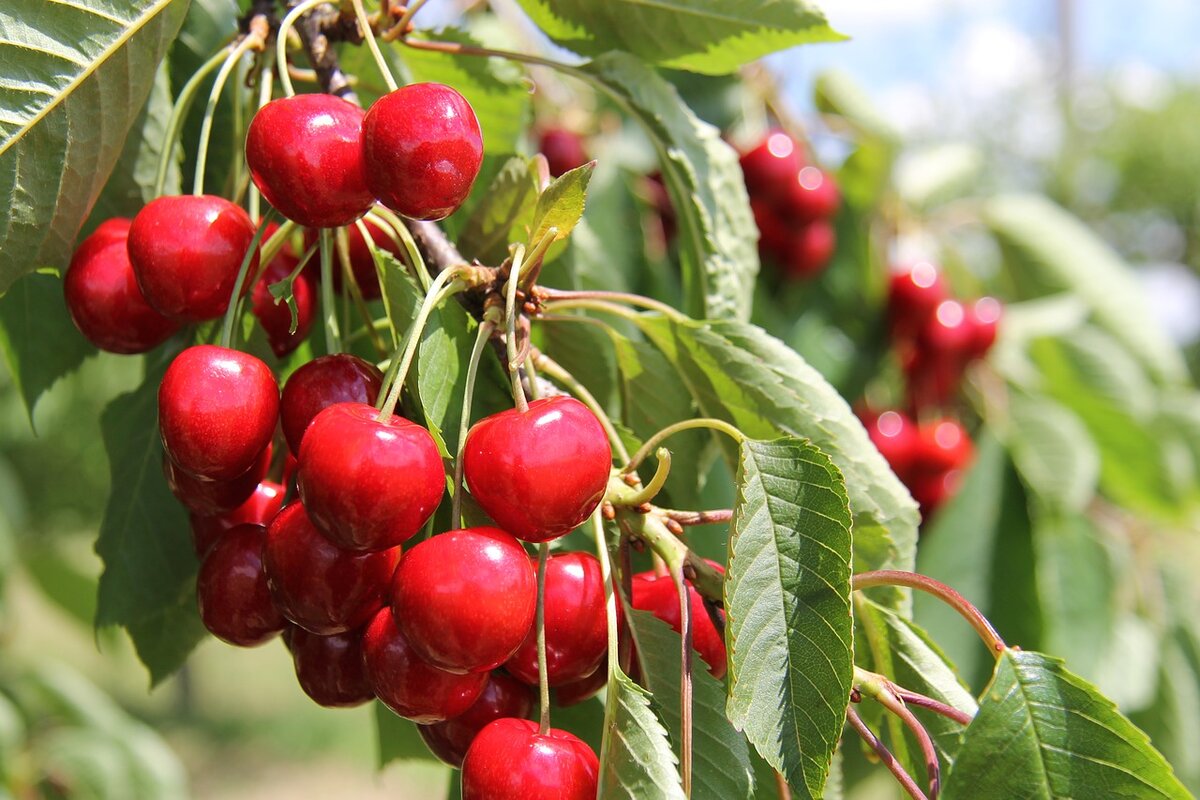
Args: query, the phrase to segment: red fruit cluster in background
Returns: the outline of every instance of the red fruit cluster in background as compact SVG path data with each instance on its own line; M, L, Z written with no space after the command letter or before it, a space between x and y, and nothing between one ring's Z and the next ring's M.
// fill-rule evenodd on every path
M561 127L553 126L544 128L539 138L539 150L546 158L551 176L556 177L585 164L590 160L582 137L573 131Z
M806 163L800 143L784 132L775 130L757 145L742 155L740 161L751 206L760 233L759 252L763 260L777 265L786 277L800 279L813 278L824 270L836 248L836 233L831 221L840 206L840 193L832 176L814 165Z
M975 450L968 433L959 423L951 419L941 418L919 424L903 411L889 410L881 412L860 411L860 416L872 441L921 507L922 515L927 519L956 492L964 471L970 464Z

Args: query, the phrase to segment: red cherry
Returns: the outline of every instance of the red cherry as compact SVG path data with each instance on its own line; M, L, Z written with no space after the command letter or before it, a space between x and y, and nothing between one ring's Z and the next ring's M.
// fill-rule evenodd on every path
M751 198L750 205L760 234L758 244L760 256L765 260L780 261L785 257L791 242L791 231L786 223L780 218L773 205L763 200L756 198Z
M747 189L751 196L767 200L785 196L790 186L804 165L804 161L799 144L787 134L781 131L771 131L764 140L751 150L742 155L740 161Z
M540 136L539 151L546 157L551 175L557 177L590 161L582 136L572 131L558 127L552 127L544 130Z
M367 112L363 125L364 159L368 185L384 205L407 217L428 220L441 219L454 212L466 199L482 164L483 146L479 124L469 102L451 87L435 83L418 83L402 87L379 99Z
M341 633L362 626L384 603L388 584L400 556L399 547L371 553L352 553L339 549L321 535L310 521L301 502L293 502L277 514L268 529L265 552L266 571L273 598L286 619L309 631L321 635Z
M490 723L478 733L467 752L462 769L462 800L594 800L597 793L599 767L598 758L588 745L567 731L552 729L546 734L539 734L537 723L521 719L503 718Z
M135 216L129 232L128 253L137 282L148 304L162 314L181 321L196 322L217 318L225 312L243 259L257 230L243 209L223 198L209 195L161 196L148 204ZM248 270L252 273L258 269L259 255L256 247ZM241 289L243 294L251 288L247 280Z
M962 304L955 300L944 300L935 307L934 313L925 320L918 333L918 347L932 356L952 360L965 361L972 344L974 333L973 327Z
M271 447L267 446L256 461L245 473L231 480L216 481L193 476L179 468L169 457L163 456L163 470L168 486L174 495L191 513L209 516L231 513L252 497L269 469L271 456Z
M178 323L163 316L149 305L138 286L129 258L126 243L130 220L115 218L103 222L77 249L64 276L64 292L68 310L75 325L86 338L100 349L115 353L128 354L146 352L169 338L179 327Z
M160 430L165 450L178 467L194 476L214 480L230 480L241 476L254 464L273 437L278 419L279 390L273 374L261 360L242 352L212 345L200 345L186 349L175 358L166 371L158 392Z
M335 95L316 93L275 99L259 109L250 123L246 137L246 161L254 181L267 201L287 217L304 226L326 228L347 225L365 214L375 200L367 185L362 152L364 110Z
M944 419L921 426L919 430L919 446L916 468L923 472L942 473L965 467L973 457L974 452L973 445L968 433L958 422L948 419Z
M938 268L930 262L921 261L895 268L891 271L888 294L888 312L894 336L901 338L914 336L917 331L934 312L940 303L947 298L947 292Z
M479 699L463 714L443 722L418 726L418 731L432 753L444 762L455 768L460 768L468 748L480 730L494 720L504 718L526 718L534 707L534 693L529 687L500 671L492 674Z
M810 222L827 219L835 215L840 204L840 194L835 180L831 175L814 166L805 166L789 181L785 192L780 199L781 210L795 222Z
M832 225L825 219L818 219L803 224L792 230L787 248L781 255L785 274L789 277L799 279L811 279L820 274L828 264L836 248L836 233Z
M263 567L264 538L266 529L258 525L245 524L235 527L225 533L207 554L200 568L197 580L197 596L201 618L206 628L218 638L231 644L248 647L263 643L283 630L285 622L272 601Z
M608 674L607 666L603 661L590 675L570 683L556 687L553 691L553 698L555 705L562 707L570 707L591 698L606 686Z
M532 401L526 413L513 408L478 421L467 434L464 455L464 475L474 499L499 526L524 541L541 542L563 536L588 518L604 496L611 468L611 448L602 426L590 410L575 398L559 396Z
M632 604L635 609L649 611L668 624L677 632L681 632L682 626L678 593L672 579L666 576L660 577L650 572L634 575L632 582ZM707 613L701 595L689 582L688 589L693 636L693 647L708 665L710 674L717 678L723 678L726 672L726 648L722 634L717 631Z
M231 511L222 514L206 516L192 512L189 517L195 550L198 556L203 556L222 534L234 527L244 524L267 526L282 507L285 493L283 485L269 481L261 481L248 499Z
M968 326L971 331L971 339L967 347L967 352L971 358L983 358L991 348L996 339L999 322L1003 312L1003 308L1000 302L990 297L982 297L966 308L966 317Z
M364 666L367 679L377 697L396 714L420 724L431 724L462 715L479 699L489 679L488 673L454 674L430 665L419 657L396 625L392 612L385 608L376 614L364 632L363 639Z
M283 389L280 406L280 420L284 436L292 453L299 453L303 436L312 420L319 412L332 405L345 402L372 405L376 402L384 375L373 365L358 357L344 353L319 357L305 364L290 375Z
M917 424L903 411L890 410L877 414L869 414L863 421L872 442L883 456L895 473L903 478L911 473L916 463L920 446Z
M947 472L934 472L915 475L910 481L908 487L914 500L918 502L922 516L924 520L929 520L939 508L955 494L960 483L962 474L960 470L951 470Z
M392 606L396 620L413 650L426 662L452 672L485 672L505 662L524 641L534 621L537 591L536 577L525 550L515 538L496 528L483 527L449 531L420 543L405 553L392 581Z
M559 686L580 680L594 673L604 657L607 649L607 633L604 586L598 560L587 553L569 552L554 555L547 560L545 584L545 631L548 681L550 686ZM532 685L538 685L536 630L531 630L525 640L505 665L514 676Z
M374 693L366 678L363 665L362 632L357 630L326 636L315 634L292 625L284 634L291 653L298 682L304 692L319 705L327 707L354 707L373 699Z
M281 358L294 351L307 337L312 327L316 312L316 295L311 277L302 271L292 282L292 291L297 313L297 323L295 331L291 331L291 312L286 302L280 300L277 304L270 291L269 286L287 278L298 264L298 259L282 250L266 268L252 290L252 311L267 335L268 342L276 356Z
M440 455L428 430L394 414L385 422L376 421L379 411L363 403L339 403L325 408L315 417L304 434L299 454L298 490L314 523L333 543L349 550L377 550L398 545L419 532L441 501L445 486L445 474Z

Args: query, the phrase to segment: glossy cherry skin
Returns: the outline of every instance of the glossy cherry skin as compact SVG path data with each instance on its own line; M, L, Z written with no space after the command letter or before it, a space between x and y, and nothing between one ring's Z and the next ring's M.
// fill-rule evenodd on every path
M786 195L804 165L804 160L798 143L784 132L776 130L771 132L756 146L741 156L740 162L746 186L752 198L756 197L765 200L780 198Z
M863 421L872 442L883 456L895 473L903 478L912 472L919 457L920 444L917 424L903 411L889 410L876 414L866 414Z
M304 226L326 228L347 225L365 214L374 202L374 196L368 188L362 156L364 110L335 95L315 93L275 99L259 109L249 125L246 138L246 160L253 179L267 201L287 217Z
M148 204L135 216L129 232L128 253L139 286L147 302L161 314L180 321L197 322L220 317L226 310L243 259L253 240L256 228L242 208L220 197L208 195L161 196ZM253 273L259 266L259 252L256 246L248 269ZM242 288L243 295L251 288L247 280Z
M965 467L973 457L974 451L973 445L968 433L958 422L948 419L943 419L921 426L919 430L919 447L916 468L924 472L942 473Z
M270 292L270 286L287 278L298 264L298 259L282 250L265 269L262 276L255 285L251 295L252 311L267 335L268 342L275 355L281 358L294 351L307 337L313 325L316 312L316 291L311 277L303 271L292 282L292 293L296 308L297 322L295 332L291 330L292 317L288 304L281 299L277 304Z
M234 511L251 498L267 473L270 463L271 449L269 445L245 473L229 481L217 481L195 477L181 469L168 457L163 457L163 470L168 486L174 495L191 513L207 516L221 515Z
M947 291L938 267L928 261L920 261L894 268L889 278L888 297L888 312L894 336L901 337L913 336L934 312L940 303L947 299Z
M335 544L348 550L369 551L397 546L419 532L440 503L445 487L445 470L434 440L426 429L394 414L385 422L377 422L378 410L364 403L341 403L325 408L313 419L303 436L298 461L297 487L314 524Z
M483 143L478 121L468 101L451 87L436 83L418 83L399 88L376 101L366 114L363 125L363 152L368 186L384 206L413 219L438 220L454 212L466 199L482 165Z
M464 456L464 475L474 499L502 529L528 542L545 542L568 533L585 520L602 500L611 470L611 449L603 428L590 410L575 398L559 396L532 401L526 413L513 409L492 415L474 424L466 437Z
M396 625L392 612L385 608L376 614L363 633L364 672L376 696L395 713L420 724L432 724L456 717L464 713L478 700L489 680L487 673L454 674L437 668L420 658Z
M200 345L186 349L176 357L166 370L158 392L160 431L165 450L178 467L194 476L214 480L230 480L242 475L254 464L273 437L278 420L279 390L274 376L265 363L251 355L220 346Z
M634 575L632 582L632 604L635 609L649 611L668 624L677 632L682 631L679 597L674 583L669 576L659 577L650 572ZM724 677L726 670L726 649L723 637L714 626L704 606L703 599L699 593L689 582L688 589L693 636L693 647L708 665L710 674L719 679Z
M384 375L373 365L358 357L345 353L321 356L305 364L291 374L283 388L280 406L280 423L291 453L299 453L303 436L309 425L318 413L332 405L345 402L372 405L376 402Z
M597 793L599 767L598 758L588 745L567 731L552 729L545 735L538 733L538 724L524 719L504 718L492 722L481 730L468 749L462 768L462 800L594 800Z
M533 626L537 593L536 576L525 550L515 538L496 528L480 527L444 532L413 547L403 555L392 584L392 606L396 620L414 651L430 664L452 672L485 672L505 662L520 646Z
M267 526L282 507L285 494L284 485L268 481L261 481L247 500L231 511L215 515L203 515L191 512L189 518L196 554L202 557L225 532L239 525L248 524Z
M602 663L589 675L576 681L559 686L554 689L552 695L554 704L560 707L570 707L593 697L607 685L608 669L602 658Z
M780 209L793 221L798 223L829 219L835 215L840 204L840 192L833 177L816 166L804 166L788 184L786 191L780 200Z
M75 325L86 338L100 349L115 353L128 354L146 352L169 338L179 327L178 323L163 316L149 305L138 286L129 258L126 244L129 220L114 218L106 221L77 247L64 278L64 291L67 308Z
M353 553L339 549L320 534L310 521L301 502L293 502L277 514L268 529L264 559L269 585L276 603L285 618L308 631L321 635L342 633L362 626L384 605L388 584L400 556L399 547L371 553Z
M554 555L548 558L545 585L545 630L548 683L555 687L580 680L592 674L600 664L607 650L607 633L604 586L598 560L589 554L580 552L568 552ZM513 675L531 685L538 684L537 647L536 630L532 630L505 666Z
M292 657L298 682L304 692L317 704L326 707L354 707L373 699L374 693L365 676L362 648L362 631L358 630L325 636L317 635L296 626L290 626L284 635Z
M230 644L246 647L262 644L283 630L285 622L272 600L263 566L264 541L266 529L258 525L245 524L231 529L219 539L205 557L197 576L197 596L201 618L206 628L218 638Z
M789 277L797 279L811 279L820 274L827 266L836 248L836 233L833 227L827 220L819 219L801 225L793 230L788 246L782 257L785 274Z
M453 767L460 768L468 748L480 730L494 720L504 718L527 718L534 707L534 691L528 686L502 672L494 672L491 676L479 699L463 714L443 722L418 726L418 731L432 753L441 760Z
M542 131L539 142L539 150L546 158L551 176L556 177L585 164L590 160L584 144L583 138L573 131L558 127L551 127Z

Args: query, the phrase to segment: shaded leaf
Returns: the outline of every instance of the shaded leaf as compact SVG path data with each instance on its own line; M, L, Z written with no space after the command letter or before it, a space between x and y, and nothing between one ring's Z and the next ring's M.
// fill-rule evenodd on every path
M1025 482L1036 496L1052 507L1069 511L1082 511L1092 499L1096 490L1100 471L1100 456L1088 430L1074 414L1051 400L1014 394L1010 406L1011 422L1010 445L1013 461Z
M538 176L527 159L512 158L505 162L478 203L472 208L457 242L460 250L467 258L476 259L485 264L499 264L508 256L508 243L524 239L524 230L531 224L538 201Z
M650 695L617 668L609 675L604 743L601 751L598 794L598 800L658 798L665 800L683 800L684 794L680 786L675 757L671 750L666 731L650 707Z

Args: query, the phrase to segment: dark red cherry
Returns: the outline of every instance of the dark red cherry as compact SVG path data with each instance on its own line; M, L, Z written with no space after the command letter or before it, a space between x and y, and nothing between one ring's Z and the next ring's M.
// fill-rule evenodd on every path
M816 166L804 166L790 181L784 194L780 199L780 209L795 222L800 223L827 219L835 215L840 204L840 193L833 177Z
M464 757L471 743L482 728L498 718L526 718L534 707L534 692L530 687L501 672L494 672L491 676L479 699L463 714L443 722L418 726L418 731L432 753L444 762L455 768L461 768Z
M354 707L373 699L374 693L366 678L363 662L362 631L358 630L325 636L312 633L296 626L291 626L285 634L288 648L291 653L298 682L304 692L319 705L327 707Z
M488 673L454 674L430 665L418 656L397 626L390 610L385 608L376 614L364 632L363 645L365 674L376 696L395 713L420 724L432 724L456 717L467 711L480 697L489 679Z
M545 634L548 683L556 687L580 680L592 674L601 663L607 649L607 633L604 586L598 560L587 553L570 552L553 555L548 559L545 582ZM504 667L515 676L532 685L538 685L537 646L536 630L531 629L525 640Z
M339 549L320 534L311 523L301 502L293 502L277 514L268 529L265 552L266 571L273 598L286 619L309 631L321 635L341 633L360 627L384 604L389 582L400 556L399 547L371 553L353 553Z
M903 478L911 473L916 463L920 446L917 424L903 411L889 410L878 414L867 414L863 421L872 442L883 456L895 473Z
M375 264L370 251L357 224L346 226L347 247L352 273L365 300L377 299L381 297L381 289ZM403 259L402 245L369 218L364 218L361 222L367 228L372 241L377 249L389 253L397 259ZM340 262L335 260L333 272L333 283L335 292L341 293L343 285L343 272ZM319 267L315 261L311 261L304 271L314 280L319 279ZM305 244L308 248L317 243L316 231L308 229L305 234Z
M407 217L428 220L441 219L454 212L466 199L482 164L483 144L478 121L468 101L451 87L436 83L418 83L399 88L376 101L367 112L363 125L364 160L368 186L385 206Z
M129 232L128 253L137 282L147 302L161 314L181 321L196 322L217 318L226 311L242 261L253 240L256 228L242 208L223 198L209 195L161 196L148 204L135 216ZM256 246L249 268L251 275L258 269L259 254ZM248 279L242 287L243 295L251 288Z
M291 374L283 388L280 407L280 420L284 436L292 453L298 453L304 433L313 419L319 412L332 405L345 402L372 405L376 402L383 378L382 373L373 365L358 357L344 353L319 357L305 364Z
M559 707L570 707L591 698L606 686L608 674L607 664L602 660L601 664L594 670L592 674L573 682L556 687L553 691L553 702Z
M523 547L514 537L496 528L480 527L446 532L414 546L403 555L392 584L392 605L396 620L414 651L429 663L452 672L485 672L505 662L525 639L534 621L537 591L536 576Z
M894 268L890 275L888 294L888 312L894 337L913 337L943 300L947 299L947 292L938 267L929 262L921 261Z
M259 525L246 524L232 528L219 539L205 557L197 576L197 596L201 618L206 628L217 637L231 644L248 647L263 643L283 630L285 622L272 601L263 567L264 540L266 529Z
M659 577L650 572L634 575L632 582L632 604L635 609L649 611L668 624L677 632L682 631L679 597L673 580L668 576ZM723 678L726 672L726 649L723 636L714 626L704 606L703 599L699 593L689 582L688 589L693 636L693 647L708 665L710 673L717 678Z
M138 286L129 258L126 242L130 220L115 218L104 222L77 247L64 278L64 292L68 310L75 325L86 338L100 349L115 353L128 354L146 352L169 338L179 327L178 323L165 317L149 305Z
M590 410L575 398L560 396L534 400L525 413L513 408L478 421L469 431L465 442L464 469L466 480L474 499L501 528L524 541L541 542L563 536L585 520L603 498L611 469L611 448L602 426Z
M583 139L579 134L561 127L552 127L544 129L540 136L539 151L547 158L550 174L556 177L585 164L590 160L585 147Z
M966 430L956 420L943 419L920 426L919 431L919 447L916 467L923 472L943 473L965 467L973 457L974 451L972 442Z
M546 734L540 734L537 723L522 719L504 718L490 723L478 733L467 752L462 769L462 800L593 800L597 795L599 765L597 756L586 743L567 731L552 729Z
M246 473L230 480L211 480L193 476L180 468L167 456L163 456L163 470L168 486L174 495L191 513L207 516L226 514L232 512L250 499L268 472L271 456L271 447L267 446Z
M277 303L270 291L269 286L287 278L298 264L298 259L282 250L266 268L251 293L252 311L267 335L268 342L275 355L281 358L294 351L307 337L312 327L316 312L316 294L311 277L302 271L292 282L292 293L296 308L297 322L295 332L291 330L292 316L288 304L282 299Z
M780 217L772 204L757 198L751 198L750 204L759 232L759 251L761 259L779 262L783 260L790 246L792 237L791 229Z
M800 225L792 230L787 248L781 256L785 274L792 278L801 279L811 279L820 274L827 266L836 248L836 233L832 225L825 219L818 219Z
M285 216L303 226L325 228L347 225L365 214L374 202L374 196L368 188L362 156L364 111L356 105L334 95L314 93L276 99L259 109L250 123L246 137L246 161L254 181L267 201Z
M246 353L214 345L200 345L186 349L175 358L166 371L158 392L160 430L165 450L178 467L194 476L214 480L230 480L241 476L255 463L272 438L278 421L279 389L271 370L260 360Z
M766 200L785 197L792 183L804 165L804 161L799 144L784 132L776 130L769 133L765 139L752 149L742 155L740 161L747 189L751 196Z
M431 435L426 429L394 414L384 422L377 421L378 411L364 403L341 403L327 407L316 416L304 433L298 459L297 487L314 524L334 543L349 550L377 550L398 545L419 532L440 503L445 487L444 465Z
M962 471L956 469L945 472L935 472L923 473L913 476L909 481L908 486L913 498L919 505L923 519L927 520L956 493L962 479Z
M974 329L962 304L955 300L944 300L936 306L934 313L925 320L918 333L918 347L930 356L965 362L973 343Z
M972 358L983 358L990 350L996 339L999 322L1003 312L1002 304L993 297L984 297L977 300L965 308L967 323L971 330L971 340L967 347L968 354Z
M203 556L222 534L234 527L244 524L267 526L282 507L285 494L284 485L268 481L261 481L247 500L231 511L216 515L202 515L192 512L189 517L195 550L198 556Z

